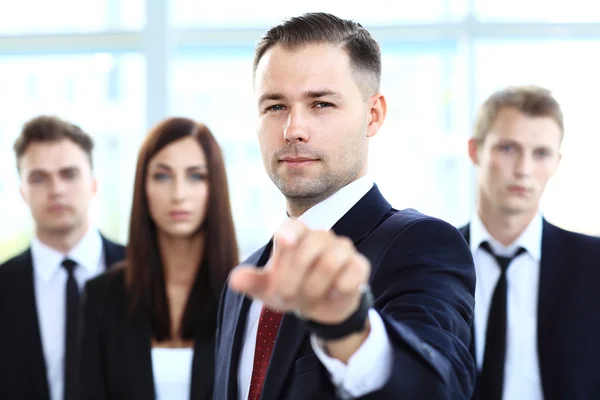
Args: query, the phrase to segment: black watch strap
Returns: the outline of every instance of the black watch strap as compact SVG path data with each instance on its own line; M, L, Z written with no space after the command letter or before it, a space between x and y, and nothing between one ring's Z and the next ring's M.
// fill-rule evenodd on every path
M363 331L369 310L373 304L373 296L370 289L367 285L363 292L359 306L355 312L351 316L341 323L333 325L329 324L323 324L310 320L304 319L299 316L300 319L311 333L316 335L318 338L326 340L332 340L341 339L351 334Z

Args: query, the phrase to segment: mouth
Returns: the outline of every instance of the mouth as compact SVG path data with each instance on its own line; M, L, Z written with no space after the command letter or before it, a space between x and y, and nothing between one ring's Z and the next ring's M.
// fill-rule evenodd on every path
M175 210L176 211L171 211L169 214L170 218L174 220L184 220L189 218L191 214L191 213L187 211Z
M52 205L48 207L47 210L52 213L60 213L68 210L70 208L65 205Z
M279 160L279 162L287 164L296 165L314 162L318 161L317 159L306 157L284 157Z
M509 192L521 195L527 194L529 191L529 189L527 187L519 185L510 185L509 184L508 189Z

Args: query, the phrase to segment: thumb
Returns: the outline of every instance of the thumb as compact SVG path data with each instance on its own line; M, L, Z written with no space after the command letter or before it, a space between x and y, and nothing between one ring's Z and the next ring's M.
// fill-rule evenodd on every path
M248 295L249 296L255 298L262 298L266 292L268 285L268 273L261 268L256 268L252 266L240 266L235 268L230 275L229 282L229 286L233 291Z

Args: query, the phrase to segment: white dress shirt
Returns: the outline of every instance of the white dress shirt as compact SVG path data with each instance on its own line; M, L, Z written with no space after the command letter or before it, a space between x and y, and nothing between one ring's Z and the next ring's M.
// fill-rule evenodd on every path
M85 236L79 241L67 255L51 248L34 238L31 245L32 260L34 272L34 290L43 351L44 355L51 400L63 400L64 371L65 331L66 318L65 311L67 272L61 265L63 260L67 257L78 263L73 273L81 291L86 281L102 272L105 268L102 240L99 232L95 229L89 229Z
M156 400L187 400L190 398L192 366L194 352L192 348L152 348L151 354L152 360L153 377L155 386Z
M488 241L493 251L500 256L512 256L520 246L528 251L515 258L511 263L507 271L507 332L503 400L543 400L539 369L537 346L537 323L538 295L543 221L541 215L537 214L519 238L508 247L502 245L491 236L478 216L474 216L470 225L470 245L474 258L477 282L475 294L475 348L478 370L482 367L485 345L487 322L492 295L500 275L500 269L492 255L478 247L484 241Z
M338 388L338 394L344 398L355 398L375 391L383 387L391 374L393 357L392 348L383 321L377 312L372 309L368 312L371 329L369 335L362 345L346 364L327 355L315 336L311 335L311 345L316 355L330 373L332 382ZM332 196L311 208L298 218L311 229L318 230L330 230L373 186L373 181L366 175L341 189ZM238 373L239 400L247 400L251 379L255 345L262 302L255 300L251 305L245 329Z

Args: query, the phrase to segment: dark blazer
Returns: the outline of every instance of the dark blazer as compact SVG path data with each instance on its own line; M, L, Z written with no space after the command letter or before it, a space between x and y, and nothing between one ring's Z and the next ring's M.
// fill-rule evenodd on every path
M35 299L34 278L31 250L29 249L0 265L0 400L45 400L49 399L49 389ZM107 267L123 259L125 255L125 248L102 237L105 260Z
M543 395L546 400L583 400L600 399L600 371L597 366L600 355L600 285L600 238L567 231L549 223L544 219L543 224L538 306L537 337L537 348ZM470 225L459 228L469 243Z
M83 315L80 336L81 355L79 371L80 375L81 400L120 400L148 400L156 398L152 367L151 348L151 327L147 318L130 313L127 295L125 288L125 276L124 269L118 268L87 282L85 291L82 311ZM203 400L212 399L213 370L214 366L214 338L211 334L210 338L197 338L194 350L190 399Z
M395 211L375 186L332 227L336 234L349 237L359 251L370 260L372 268L370 283L375 299L374 307L382 317L393 348L392 375L383 388L363 398L367 399L467 399L471 396L475 379L474 362L468 347L471 340L470 327L473 318L475 275L471 253L463 238L456 229L443 221L422 215L413 210ZM335 398L335 391L325 367L321 364L310 345L308 332L293 314L286 314L283 318L264 385L262 399L308 400L313 399L326 400ZM215 400L238 400L237 379L239 360L250 300L225 288L221 300L216 343ZM263 266L269 257L271 247L270 243L249 258L245 263ZM246 338L253 342L256 338Z

